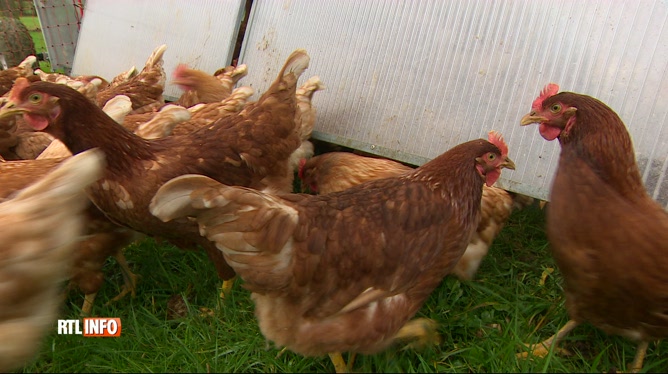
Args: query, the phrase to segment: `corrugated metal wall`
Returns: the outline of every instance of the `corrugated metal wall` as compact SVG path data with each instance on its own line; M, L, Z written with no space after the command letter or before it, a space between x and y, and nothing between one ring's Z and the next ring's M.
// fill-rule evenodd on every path
M240 60L249 65L249 74L241 83L253 85L258 93L266 89L291 51L297 48L306 48L313 60L304 77L319 75L328 89L316 94L314 101L318 109L315 137L419 165L459 143L486 135L489 129L500 130L505 136L518 169L505 172L498 184L504 188L542 198L547 197L559 153L559 142L546 142L539 135L536 127L519 128L519 117L529 111L531 103L546 83L557 82L562 89L595 96L616 110L630 130L647 188L655 198L668 206L668 106L664 104L668 99L668 2L661 0L604 0L596 1L562 0L541 1L529 0L422 0L398 1L376 0L334 0L328 1L296 0L254 0Z
M73 75L92 74L109 79L134 65L140 70L152 51L161 44L167 44L167 50L164 57L164 67L168 75L164 98L173 100L179 97L182 91L171 84L171 74L178 63L187 63L192 67L212 73L230 63L239 26L243 13L244 0L200 0L196 1L174 0L153 1L149 0L87 0L74 62Z

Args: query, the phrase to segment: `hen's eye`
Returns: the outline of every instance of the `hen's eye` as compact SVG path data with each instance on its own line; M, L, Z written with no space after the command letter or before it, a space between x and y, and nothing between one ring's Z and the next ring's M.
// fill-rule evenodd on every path
M32 103L39 103L41 100L42 96L39 94L31 94L28 99Z
M554 113L556 113L560 111L561 109L561 105L559 104L554 104L550 107L550 111Z
M487 158L488 158L489 161L493 161L496 157L496 155L492 153L489 153Z

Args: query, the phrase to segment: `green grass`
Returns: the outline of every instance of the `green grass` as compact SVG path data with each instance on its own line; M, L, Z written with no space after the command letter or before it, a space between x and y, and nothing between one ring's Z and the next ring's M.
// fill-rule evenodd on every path
M35 47L36 53L44 52L48 52L40 23L38 17L19 17L21 21L27 28L33 40ZM39 61L40 69L46 72L52 72L50 61Z
M123 329L121 338L89 338L61 335L51 334L46 338L37 358L25 368L27 372L333 372L333 366L327 357L307 358L287 351L278 358L278 349L268 346L257 327L249 294L238 282L227 300L218 299L218 282L214 269L203 253L182 251L148 239L129 248L125 253L134 271L141 276L136 299L128 297L108 306L103 304L118 292L123 280L116 264L110 260L106 268L107 280L96 301L94 316L121 317ZM475 281L463 283L449 276L435 291L417 315L436 319L440 324L442 344L422 350L391 348L377 355L357 357L353 370L360 372L607 372L613 368L624 369L635 355L635 345L626 339L608 336L587 324L574 330L561 346L573 352L572 356L551 355L544 359L520 360L515 357L523 341L535 343L548 337L567 321L559 272L550 256L544 229L543 211L534 206L520 212L516 212L495 242ZM668 344L651 343L645 363L645 371L668 371ZM190 298L188 316L170 321L166 317L168 299L175 294L185 294ZM83 296L72 290L63 312L63 318L77 318ZM200 308L213 309L213 316L202 314Z

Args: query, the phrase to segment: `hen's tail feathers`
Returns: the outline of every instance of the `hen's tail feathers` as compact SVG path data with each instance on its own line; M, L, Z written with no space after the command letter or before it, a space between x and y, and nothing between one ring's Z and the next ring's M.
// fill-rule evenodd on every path
M316 91L323 90L326 88L318 76L313 76L306 81L297 91L296 96L304 100L308 99L308 101L312 99L313 95Z
M312 104L312 98L314 93L325 88L318 76L315 76L308 79L296 92L296 98L299 111L295 118L299 121L299 131L300 139L304 141L311 137L313 129L315 124L317 111Z
M234 80L235 84L237 82L248 74L248 69L246 64L243 64L238 66L230 73L230 77Z
M191 119L191 113L184 107L177 105L170 104L165 106L149 121L140 125L135 132L135 134L145 139L156 139L171 135L174 128L177 124L187 121Z
M36 56L32 55L29 55L21 62L16 66L23 70L24 76L31 75L33 74L33 67L37 60Z
M153 66L162 65L162 61L164 53L167 49L167 45L163 43L163 45L158 46L152 53L147 60L144 69L145 70L155 67Z
M126 71L119 74L115 77L109 82L109 87L115 87L123 83L128 81L133 77L137 75L138 73L136 66L132 66L131 68Z
M289 56L285 64L279 73L279 79L291 73L297 78L308 68L310 62L310 58L305 49L297 49Z
M243 64L236 67L232 66L227 67L219 70L214 73L214 77L215 76L222 82L227 82L231 83L231 87L248 74L248 70L247 65Z

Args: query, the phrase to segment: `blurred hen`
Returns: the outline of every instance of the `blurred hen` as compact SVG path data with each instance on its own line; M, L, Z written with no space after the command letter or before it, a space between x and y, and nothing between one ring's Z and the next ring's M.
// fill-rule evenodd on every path
M41 346L41 340L55 321L62 299L60 295L61 282L69 277L77 241L81 239L83 224L82 212L88 202L83 189L102 175L103 155L98 151L88 151L68 160L43 178L0 204L0 373L15 370L27 362Z

